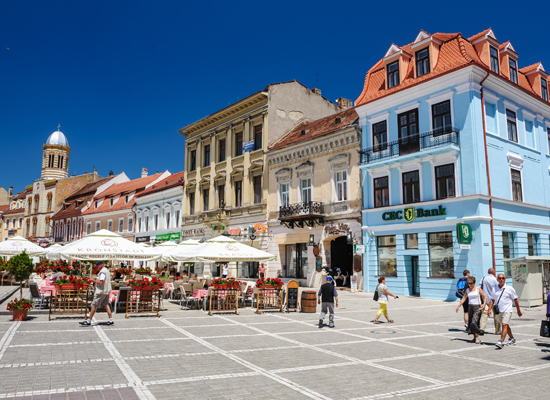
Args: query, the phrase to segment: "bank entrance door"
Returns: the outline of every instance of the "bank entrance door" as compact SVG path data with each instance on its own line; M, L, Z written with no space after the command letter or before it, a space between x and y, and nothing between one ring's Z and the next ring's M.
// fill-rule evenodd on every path
M412 277L411 275L412 281L412 295L416 296L420 296L419 279L419 278L418 256L411 256L411 269Z
M331 267L333 275L336 281L337 286L341 286L350 287L350 281L353 274L353 245L347 243L347 239L346 236L341 236L331 241L331 252L330 256L331 260Z

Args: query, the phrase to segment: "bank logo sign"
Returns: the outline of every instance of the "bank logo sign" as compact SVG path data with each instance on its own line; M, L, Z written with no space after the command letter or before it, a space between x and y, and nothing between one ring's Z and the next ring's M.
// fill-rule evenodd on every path
M403 219L407 222L413 222L415 219L420 218L435 216L446 216L446 208L439 206L437 207L439 208L429 209L410 207L408 207L402 210L396 211L384 212L382 215L382 219L385 221L401 220Z
M457 224L457 240L459 244L471 244L472 240L472 230L469 224L468 224L461 223Z

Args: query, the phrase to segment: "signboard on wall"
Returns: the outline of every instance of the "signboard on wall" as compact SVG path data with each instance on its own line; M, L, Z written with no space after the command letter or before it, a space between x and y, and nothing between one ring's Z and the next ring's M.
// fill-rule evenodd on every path
M202 235L204 234L204 228L198 228L196 229L190 229L184 230L180 233L185 236Z
M354 247L354 254L362 254L366 253L365 245L357 244L355 244Z
M252 151L254 148L254 140L250 140L252 141L244 142L243 143L243 151L246 152Z
M142 237L137 237L136 239L136 243L140 243L149 242L150 240L150 236L140 236Z
M471 244L472 238L472 230L469 224L460 223L456 225L457 233L457 240L459 244L463 244L466 245Z
M420 218L436 216L446 216L446 208L441 206L437 206L439 208L429 209L410 207L404 208L403 210L383 212L382 219L385 221L404 220L407 222L413 222L416 218Z

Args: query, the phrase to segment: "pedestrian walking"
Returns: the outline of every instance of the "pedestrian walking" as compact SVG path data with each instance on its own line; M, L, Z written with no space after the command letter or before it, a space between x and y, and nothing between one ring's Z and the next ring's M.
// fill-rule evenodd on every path
M458 280L457 284L456 297L461 299L464 297L467 286L467 280L470 275L470 270L463 270L463 277ZM463 308L464 314L464 325L467 330L468 326L468 302L467 297L464 302L461 302Z
M476 280L474 276L469 276L467 280L468 286L464 295L456 309L457 314L463 302L468 301L468 319L469 321L467 331L474 336L472 343L481 344L479 337L480 332L479 325L482 311L485 307L487 300L486 295L480 287L475 286Z
M228 274L228 265L227 263L223 265L222 272L222 277L223 279L227 278Z
M326 281L320 288L318 294L318 304L321 304L321 311L319 319L319 327L322 327L324 318L328 311L329 315L329 328L334 328L334 302L336 303L336 307L338 307L338 294L336 288L332 282L333 280L331 276L327 276Z
M94 295L91 305L91 310L88 319L80 322L81 325L90 326L91 324L91 320L95 313L97 308L105 307L109 318L107 325L113 325L114 323L109 305L109 296L111 289L111 276L108 269L107 269L102 261L98 261L95 267L102 267L96 279L90 279L90 281L96 284Z
M258 269L258 278L264 278L265 276L265 270L266 270L263 263L261 263L259 268Z
M380 277L378 280L379 283L376 289L378 293L378 297L379 309L373 322L378 325L380 317L383 313L389 324L395 322L389 318L387 309L388 301L388 296L394 297L393 298L398 300L398 296L393 295L389 290L385 284L385 277Z
M485 308L482 311L480 322L480 335L484 335L486 328L489 316L488 312L489 310L489 305L490 301L493 297L495 291L498 286L498 282L496 278L495 268L488 268L488 275L484 276L480 282L480 286L484 293L486 294L487 300ZM501 326L498 322L496 318L494 318L495 334L501 334Z
M498 274L497 278L498 282L498 286L490 302L488 314L490 316L493 311L495 314L495 319L498 319L502 326L501 338L496 344L497 348L502 349L507 335L509 336L508 345L515 345L516 341L513 335L510 327L510 323L513 310L513 304L515 303L518 316L521 317L522 315L517 297L517 293L513 287L506 285L506 278L504 274Z

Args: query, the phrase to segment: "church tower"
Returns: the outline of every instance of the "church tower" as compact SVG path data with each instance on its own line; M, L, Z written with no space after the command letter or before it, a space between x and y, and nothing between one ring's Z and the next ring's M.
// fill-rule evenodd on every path
M70 149L68 141L63 133L59 130L60 126L58 124L58 130L54 132L49 136L45 145L43 145L43 157L41 179L62 179L68 177L69 159Z

